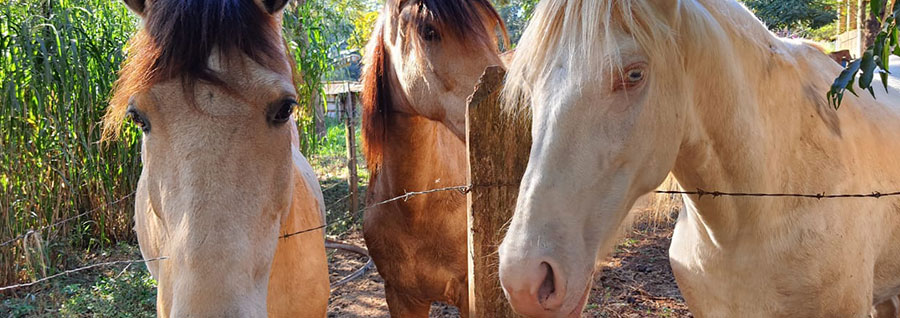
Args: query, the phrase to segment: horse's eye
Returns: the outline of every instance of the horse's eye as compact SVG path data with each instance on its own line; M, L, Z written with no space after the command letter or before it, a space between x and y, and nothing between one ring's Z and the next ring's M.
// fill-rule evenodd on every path
M294 109L297 105L297 101L293 99L285 99L274 106L270 112L269 121L273 124L281 124L286 122L290 119Z
M144 133L148 133L150 130L150 123L142 114L132 107L129 107L126 114L126 118L133 123L139 127Z
M635 83L640 82L644 77L644 70L642 69L633 69L629 71L628 71L626 75L626 79L628 82Z
M614 88L615 90L626 89L630 89L639 85L645 80L647 71L645 63L637 63L631 65L627 67L622 75L622 78L618 82Z
M429 24L427 24L422 27L420 32L423 39L430 42L440 40L440 37L436 29L433 25Z

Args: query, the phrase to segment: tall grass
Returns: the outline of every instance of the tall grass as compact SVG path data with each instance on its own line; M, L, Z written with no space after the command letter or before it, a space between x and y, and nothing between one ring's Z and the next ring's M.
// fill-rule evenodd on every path
M99 144L100 128L97 124L103 113L117 71L125 56L123 49L136 24L135 20L119 2L106 0L49 0L45 1L5 1L0 13L0 133L0 242L77 214L97 209L88 216L33 234L0 249L0 285L50 274L66 265L64 254L67 247L88 247L131 238L131 200L106 208L110 203L128 195L135 187L139 159L136 155L138 136L132 131L126 132L122 141L103 146Z

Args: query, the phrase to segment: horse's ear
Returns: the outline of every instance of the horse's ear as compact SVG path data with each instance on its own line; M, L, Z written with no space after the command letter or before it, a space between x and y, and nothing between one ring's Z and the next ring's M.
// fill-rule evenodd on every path
M143 17L147 7L147 0L123 0L123 1L127 7L138 15L142 17Z
M256 0L256 3L267 12L270 14L275 14L281 11L287 4L291 0Z

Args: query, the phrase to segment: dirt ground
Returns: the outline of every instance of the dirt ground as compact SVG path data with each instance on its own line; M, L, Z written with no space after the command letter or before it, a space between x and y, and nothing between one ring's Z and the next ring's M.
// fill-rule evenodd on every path
M374 266L364 276L338 287L332 291L328 311L328 318L373 318L390 317L384 297L384 283ZM350 252L339 251L331 254L329 263L332 282L335 282L350 274L357 269L361 268L366 262L367 258ZM434 303L429 317L459 317L458 310L454 307L444 304ZM365 246L360 234L356 231L340 241L359 246Z
M668 261L667 251L671 236L671 225L661 228L637 225L620 243L604 265L602 271L595 279L589 303L582 317L691 317L674 281ZM383 282L374 267L363 277L336 288L332 294L329 306L328 317L389 317L388 311L384 298ZM336 281L365 264L367 258L341 251L331 255L331 269L332 281ZM459 317L458 311L453 307L441 304L433 304L430 317ZM342 240L348 243L364 246L358 233L353 233Z

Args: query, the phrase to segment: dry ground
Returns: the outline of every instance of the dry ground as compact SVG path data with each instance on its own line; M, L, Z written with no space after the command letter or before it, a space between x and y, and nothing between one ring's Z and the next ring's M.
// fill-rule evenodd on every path
M647 208L652 203L644 202L636 213L635 224L604 264L602 271L595 279L589 303L582 317L691 317L674 281L668 261L667 250L670 243L673 224L671 206L660 211L658 206ZM384 297L383 281L373 268L366 276L339 287L333 291L329 307L329 317L389 317ZM343 252L338 252L332 255L331 270L333 282L365 264L365 257ZM431 317L459 317L457 310L450 306L435 303L432 307ZM364 246L358 232L347 235L343 241Z

